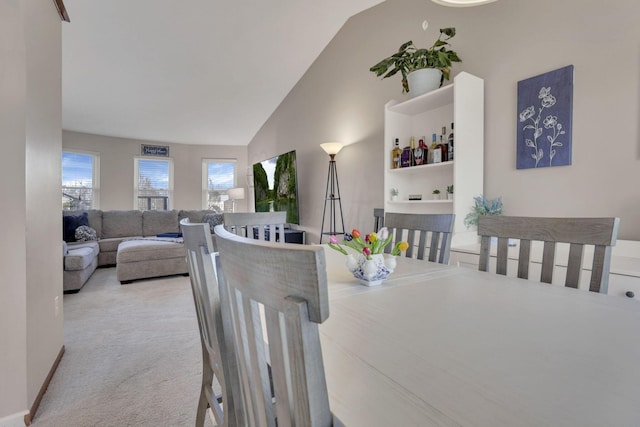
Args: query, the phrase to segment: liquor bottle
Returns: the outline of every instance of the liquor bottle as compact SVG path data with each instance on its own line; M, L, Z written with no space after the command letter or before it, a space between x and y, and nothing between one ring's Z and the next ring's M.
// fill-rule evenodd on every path
M402 149L400 164L401 169L402 168L409 167L411 166L412 152L410 146L407 146Z
M440 163L441 161L441 151L438 147L437 142L437 136L434 132L432 135L432 143L430 147L431 157L431 163Z
M453 162L454 158L454 124L452 121L451 126L451 131L448 137L448 160Z
M411 136L410 139L410 145L409 143L410 151L410 166L414 166L416 165L415 154L415 140L414 136Z
M392 150L392 168L395 169L400 168L400 163L401 155L402 151L399 146L399 139L395 137L394 143L394 147Z
M441 151L441 158L442 162L444 162L448 161L448 153L447 140L446 127L442 126L442 132L440 136L440 140L439 147Z
M416 165L419 165L426 164L427 147L424 142L425 137L423 135L423 137L419 139L418 146L415 150L415 157Z

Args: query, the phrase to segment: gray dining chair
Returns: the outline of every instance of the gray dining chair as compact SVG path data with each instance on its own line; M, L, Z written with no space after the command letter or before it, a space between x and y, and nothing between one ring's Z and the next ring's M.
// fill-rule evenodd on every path
M575 288L579 287L585 245L593 245L594 249L589 290L594 292L607 293L611 254L612 248L616 242L620 218L557 218L494 216L478 216L478 234L481 238L479 270L489 271L491 252L491 237L497 237L496 274L507 275L508 243L509 238L520 240L517 278L529 279L529 267L531 255L531 241L544 241L542 260L540 282L551 283L555 265L556 243L570 243L565 282L565 286Z
M233 344L236 351L242 398L241 405L248 426L324 426L339 425L330 412L318 326L328 318L329 310L325 256L323 247L291 244L277 244L241 237L229 232L222 226L215 227L224 281L221 285L226 287L228 298L223 304L223 310L231 319ZM269 362L273 381L269 381Z
M410 245L406 252L407 257L413 258L414 252L417 247L416 259L424 260L428 248L428 261L448 264L453 230L455 219L455 214L417 214L395 213L385 213L385 225L390 233L394 233L393 245L388 245L384 250L388 254L396 243L405 240Z
M202 373L201 390L196 415L196 426L204 426L207 409L212 410L217 425L230 427L243 425L242 414L238 412L234 403L233 386L238 384L236 363L230 338L224 334L225 326L220 307L221 297L225 289L218 286L217 274L220 267L215 265L219 254L214 253L209 224L197 223L189 223L189 219L183 219L180 223L188 264L192 291L198 322L202 352Z
M378 232L380 228L384 227L384 209L382 208L374 208L373 210L374 222L374 226L373 231Z
M232 213L224 212L224 228L235 234L243 237L256 238L259 240L268 240L272 242L276 242L285 243L284 234L284 228L286 221L287 211L277 211L273 212L252 212Z

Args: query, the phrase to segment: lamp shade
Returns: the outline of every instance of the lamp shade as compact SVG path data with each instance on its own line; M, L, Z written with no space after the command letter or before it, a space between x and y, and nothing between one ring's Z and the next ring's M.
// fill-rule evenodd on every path
M330 155L335 155L342 149L343 145L342 143L338 142L326 142L326 143L319 144L325 152Z
M444 6L457 7L464 7L477 6L489 3L496 1L497 0L432 0L433 2Z
M243 187L240 187L236 188L232 188L228 190L228 193L229 199L234 200L241 200L245 198L245 192Z

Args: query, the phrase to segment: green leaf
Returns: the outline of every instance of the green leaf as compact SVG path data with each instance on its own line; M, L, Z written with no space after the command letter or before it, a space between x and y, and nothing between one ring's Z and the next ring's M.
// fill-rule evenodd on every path
M445 66L449 66L451 65L451 61L450 61L448 56L445 52L441 51L438 51L438 58L441 64Z
M407 50L407 48L413 45L413 42L411 41L409 41L400 46L399 51L399 52L403 52Z
M456 33L455 27L447 27L449 28L440 29L440 33L443 34L444 34L450 38L454 37Z

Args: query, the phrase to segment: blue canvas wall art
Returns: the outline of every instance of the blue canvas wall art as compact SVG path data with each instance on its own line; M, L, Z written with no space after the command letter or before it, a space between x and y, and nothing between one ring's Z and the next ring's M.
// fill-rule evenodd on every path
M571 165L572 135L573 65L571 65L518 82L517 152L516 167L521 169Z

